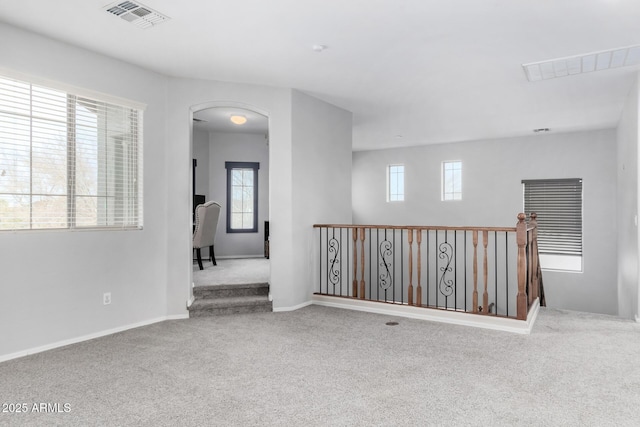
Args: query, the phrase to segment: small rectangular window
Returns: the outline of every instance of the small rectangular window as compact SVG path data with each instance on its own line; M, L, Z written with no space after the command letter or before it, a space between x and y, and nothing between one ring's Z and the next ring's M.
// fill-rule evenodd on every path
M462 161L446 161L442 163L442 201L458 200L462 199Z
M396 201L404 201L404 165L388 165L387 188L388 188L387 195L387 202Z
M226 162L225 166L227 170L227 233L235 233L258 232L258 177L259 163L251 162Z

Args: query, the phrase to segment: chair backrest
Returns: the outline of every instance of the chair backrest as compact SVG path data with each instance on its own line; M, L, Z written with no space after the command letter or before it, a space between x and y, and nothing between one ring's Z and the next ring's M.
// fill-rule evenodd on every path
M214 245L215 236L221 207L216 201L209 201L196 207L196 222L193 237L193 248L202 248Z

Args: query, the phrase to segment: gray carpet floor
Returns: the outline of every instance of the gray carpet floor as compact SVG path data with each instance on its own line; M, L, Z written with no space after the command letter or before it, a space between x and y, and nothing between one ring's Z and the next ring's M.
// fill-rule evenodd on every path
M68 413L0 413L0 425L17 426L46 425L87 426L451 426L640 426L640 325L613 317L547 309L542 309L532 334L527 336L316 306L312 306L292 312L268 313L168 321L18 359L0 363L0 402L5 403L68 403ZM398 326L385 325L390 321L398 321Z
M216 267L210 261L203 261L204 270L199 270L198 263L194 264L193 273L193 281L195 286L214 285L226 285L260 283L269 283L270 267L269 259L263 258L249 258L239 259L218 259Z

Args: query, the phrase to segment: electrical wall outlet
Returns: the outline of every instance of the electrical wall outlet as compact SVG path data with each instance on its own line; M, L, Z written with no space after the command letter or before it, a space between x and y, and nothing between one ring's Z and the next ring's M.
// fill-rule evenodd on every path
M107 305L111 304L111 293L109 292L103 294L103 305Z

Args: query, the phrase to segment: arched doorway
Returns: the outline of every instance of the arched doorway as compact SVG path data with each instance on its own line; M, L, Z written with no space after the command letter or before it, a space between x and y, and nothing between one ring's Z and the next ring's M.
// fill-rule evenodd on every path
M194 205L208 201L217 201L221 207L215 242L215 257L218 265L203 263L204 271L192 264L191 287L217 285L232 285L246 283L268 283L270 274L265 242L268 237L269 205L269 120L266 112L249 105L231 102L212 102L191 107L191 142L192 164L191 183ZM210 255L203 248L203 259Z

